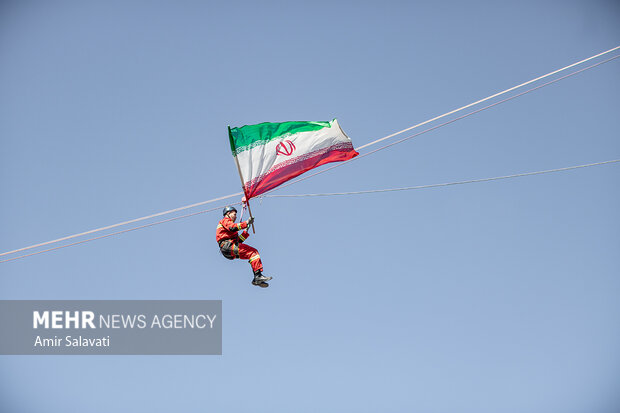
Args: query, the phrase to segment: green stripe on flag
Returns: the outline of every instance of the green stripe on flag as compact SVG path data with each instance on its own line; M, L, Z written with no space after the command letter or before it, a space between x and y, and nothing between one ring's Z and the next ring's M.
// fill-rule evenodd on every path
M235 145L230 126L228 126L229 141L231 149L233 156L236 156L236 150Z
M272 123L267 122L254 125L248 125L240 127L230 128L230 134L234 140L234 145L236 148L236 154L256 146L264 144L272 140L292 135L301 132L316 131L330 126L330 122L326 121L307 122L291 121L292 122Z

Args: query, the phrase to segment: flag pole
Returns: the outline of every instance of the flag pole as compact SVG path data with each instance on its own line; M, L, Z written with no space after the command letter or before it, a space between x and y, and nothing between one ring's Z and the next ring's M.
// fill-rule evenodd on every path
M243 191L245 196L245 202L248 208L250 218L253 218L246 190L244 181L239 163L237 158L236 149L232 135L231 130L229 125L228 127L229 139L233 155L238 171L242 186ZM255 235L254 224L252 222L252 230Z

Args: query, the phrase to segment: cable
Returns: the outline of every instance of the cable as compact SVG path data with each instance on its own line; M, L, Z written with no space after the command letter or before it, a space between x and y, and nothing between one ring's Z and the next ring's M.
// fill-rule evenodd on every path
M172 218L143 225L136 227L123 230L104 235L59 246L11 258L0 261L0 263L3 263L23 258L72 246L88 242L121 234L169 222L193 216L200 214L214 211L224 207L223 205L215 208L196 212ZM239 205L241 202L230 205Z
M302 194L282 195L264 195L263 198L285 198L302 197L325 196L337 196L352 195L401 191L424 189L485 182L528 176L559 172L602 165L620 162L620 159L606 161L554 169L531 172L487 178L426 185L396 188L347 192L329 193ZM104 235L83 240L68 244L14 257L0 261L0 263L3 263L68 247L133 231L169 222L194 216L200 214L214 211L224 207L224 206L196 212L127 229ZM231 205L240 205L240 202Z
M518 85L482 99L459 108L423 122L386 136L376 140L357 148L358 151L372 145L395 136L442 118L473 106L499 96L522 87L558 73L606 54L616 50L620 49L620 45L604 52L598 54L585 59L544 75Z
M76 234L53 240L37 244L14 250L2 253L0 255L3 256L51 244L98 232L141 221L160 216L203 205L236 196L243 195L242 191L237 193L228 195L197 203L146 216L103 227ZM1 263L6 261L0 261Z
M285 198L302 197L325 196L334 196L351 195L377 193L399 191L415 190L465 184L485 182L521 177L544 174L559 172L608 164L620 162L620 159L580 165L554 169L523 173L487 178L478 179L435 184L396 188L346 192L324 193L281 195L265 195L264 198Z
M279 186L279 187L265 193L268 194L274 191L299 182L343 165L353 160L362 158L378 151L405 141L412 138L469 116L530 92L610 61L620 57L620 54L609 59L592 65L577 71L498 102L475 111L470 112L464 115L418 133L387 145L344 162L336 164L315 173ZM6 252L0 253L0 257L55 243L133 223L203 205L236 196L243 195L242 191L237 193L228 195L197 203L142 217L68 236ZM357 148L358 151L382 141L431 122L514 90L570 68L614 51L620 49L620 45L616 47L567 66L490 96L439 116L400 131L381 138Z
M331 166L301 178L283 184L267 192L261 196L294 184L313 177L367 156L375 153L379 151L406 141L426 133L442 127L480 112L509 101L526 94L582 72L611 61L620 57L619 54L608 59L586 67L579 70L542 84L515 95L509 97L465 114L427 129L383 146L371 151L345 161L333 164ZM381 140L378 140L370 144L373 144Z

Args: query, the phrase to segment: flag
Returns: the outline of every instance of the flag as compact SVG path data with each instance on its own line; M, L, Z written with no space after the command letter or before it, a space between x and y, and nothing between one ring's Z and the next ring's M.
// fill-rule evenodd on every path
M274 188L287 181L323 164L348 160L359 154L354 150L351 140L341 129L336 119L331 121L267 123L229 128L229 135L232 153L236 157L244 185L244 191L248 200Z

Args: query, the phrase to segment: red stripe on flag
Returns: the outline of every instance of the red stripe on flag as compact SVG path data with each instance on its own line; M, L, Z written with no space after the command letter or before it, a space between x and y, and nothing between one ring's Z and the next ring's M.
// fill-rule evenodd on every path
M259 195L277 187L283 183L300 175L314 168L328 163L345 161L353 158L359 154L353 148L352 144L347 143L345 144L339 144L320 150L315 153L306 154L282 164L277 165L269 171L263 175L254 179L250 182L246 184L246 191L248 199Z

